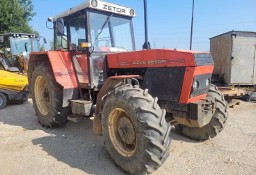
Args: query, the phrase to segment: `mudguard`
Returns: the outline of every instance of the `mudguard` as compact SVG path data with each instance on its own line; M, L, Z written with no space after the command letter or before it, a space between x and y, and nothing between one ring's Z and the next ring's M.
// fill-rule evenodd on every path
M140 75L122 75L118 76L112 76L107 78L104 84L100 90L97 96L96 108L95 112L95 116L93 122L93 130L95 134L100 135L102 134L101 115L102 109L102 102L103 96L107 94L110 90L111 89L112 89L117 85L124 81L125 79L129 79L136 78Z
M29 61L29 68L28 72L29 76L29 80L32 76L32 72L36 65L39 64L44 64L45 61L49 61L50 64L52 69L53 75L54 76L57 83L63 87L63 107L66 107L70 105L70 99L74 99L78 98L79 94L78 87L78 82L75 74L75 70L72 63L71 59L71 55L69 52L65 51L48 51L46 52L37 52L31 53Z

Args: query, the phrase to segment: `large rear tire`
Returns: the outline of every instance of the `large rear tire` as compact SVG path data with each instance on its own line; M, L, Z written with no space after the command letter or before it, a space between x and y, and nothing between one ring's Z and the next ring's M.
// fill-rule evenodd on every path
M143 90L137 87L134 87L130 85L125 85L116 88L106 96L103 105L102 117L104 141L106 148L110 155L117 165L130 174L137 174L135 175L151 173L163 164L169 154L169 148L171 141L169 134L171 129L170 124L165 121L165 110L161 109L157 103L157 99L148 94L148 90Z
M207 96L215 98L215 104L216 108L215 112L212 117L211 121L206 125L200 128L196 127L190 127L183 125L176 125L176 131L182 135L188 137L188 138L201 141L206 140L213 138L219 134L224 128L228 117L227 107L227 103L224 98L224 97L215 85L211 85L208 92Z
M63 99L62 91L62 87L59 86L56 82L53 75L49 65L45 63L46 64L42 63L35 68L32 75L31 82L32 97L34 108L40 124L45 127L51 127L49 128L59 127L63 125L64 125L67 120L67 117L70 112L70 108L63 108L62 105L62 97Z

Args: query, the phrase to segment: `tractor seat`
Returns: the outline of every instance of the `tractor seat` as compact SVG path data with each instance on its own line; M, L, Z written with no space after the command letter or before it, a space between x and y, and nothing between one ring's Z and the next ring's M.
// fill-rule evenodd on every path
M0 67L1 67L5 68L3 69L10 72L19 72L19 69L16 67L11 67L10 63L8 59L1 55L0 60Z

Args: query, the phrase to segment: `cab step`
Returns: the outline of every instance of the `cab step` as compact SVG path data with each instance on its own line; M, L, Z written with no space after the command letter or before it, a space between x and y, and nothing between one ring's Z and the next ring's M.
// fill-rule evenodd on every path
M71 100L72 113L74 114L88 117L88 116L92 115L93 109L93 103L92 101L80 100Z

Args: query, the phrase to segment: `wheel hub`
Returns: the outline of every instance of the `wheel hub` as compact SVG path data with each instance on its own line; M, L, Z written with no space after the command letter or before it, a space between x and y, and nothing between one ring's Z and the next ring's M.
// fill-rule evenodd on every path
M45 88L44 91L43 95L46 102L49 102L50 98L49 96L49 92L48 88Z
M124 143L129 144L133 144L135 141L135 134L133 126L131 122L128 118L124 117L120 119L118 123L118 131L119 135Z

